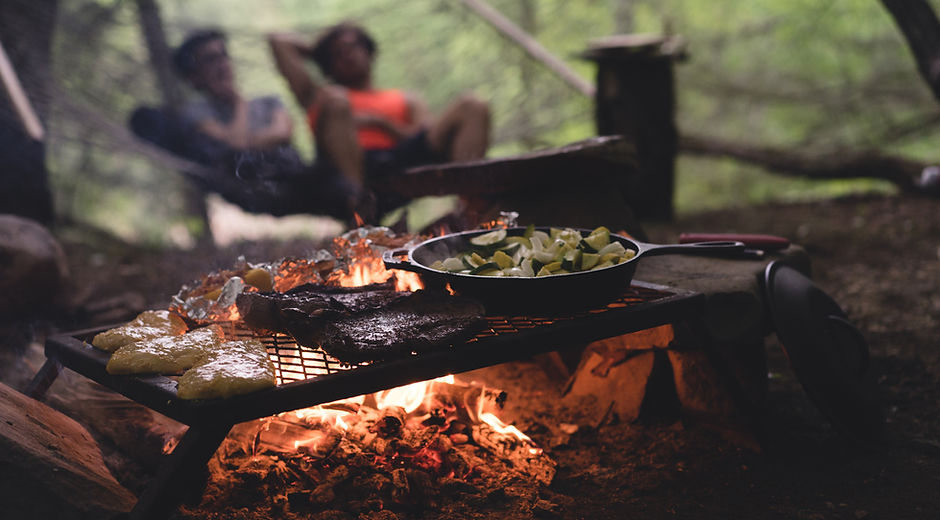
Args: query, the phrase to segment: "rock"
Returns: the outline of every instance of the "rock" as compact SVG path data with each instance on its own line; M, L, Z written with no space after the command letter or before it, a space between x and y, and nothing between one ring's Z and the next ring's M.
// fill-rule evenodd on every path
M55 305L68 277L68 269L65 256L60 245L46 228L32 220L12 215L0 215L0 314L27 315L36 311L46 309Z
M136 501L135 496L116 481L105 466L99 449L88 432L72 419L39 402L20 394L4 384L0 384L0 495L4 518L9 520L46 518L67 519L107 519L130 510Z

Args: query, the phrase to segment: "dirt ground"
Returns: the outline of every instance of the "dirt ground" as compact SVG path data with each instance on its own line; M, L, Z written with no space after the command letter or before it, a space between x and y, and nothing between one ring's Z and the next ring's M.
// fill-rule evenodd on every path
M511 363L475 372L475 376L497 384L510 395L504 418L534 438L558 464L553 483L543 488L521 479L507 482L501 492L483 497L456 493L432 511L364 514L334 511L319 518L560 518L569 519L664 518L932 519L940 516L940 347L940 201L928 198L879 196L712 212L684 217L673 223L647 226L651 242L674 242L680 231L747 232L780 234L803 246L812 258L813 280L840 304L870 343L872 366L887 418L890 441L882 447L859 447L830 429L798 384L779 349L769 340L767 348L771 377L769 398L760 411L771 437L763 451L683 417L659 417L633 424L617 423L595 427L584 423L577 410L565 409L558 401L560 386L531 362ZM231 265L240 254L250 261L265 261L314 250L323 244L254 242L197 251L149 251L131 248L102 236L64 228L58 231L71 264L73 312L56 318L53 328L62 330L127 319L128 309L165 307L170 296L195 275ZM574 434L558 436L561 423L580 425Z

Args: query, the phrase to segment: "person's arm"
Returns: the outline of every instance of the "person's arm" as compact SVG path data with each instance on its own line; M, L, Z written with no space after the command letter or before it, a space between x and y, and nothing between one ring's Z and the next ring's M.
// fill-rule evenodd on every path
M282 106L278 106L273 113L269 124L255 133L249 136L248 141L248 147L254 149L266 149L289 143L291 139L293 130L293 124L289 115Z
M239 96L235 103L232 120L227 124L210 117L204 117L195 123L196 129L202 133L235 149L247 149L250 145L248 121L248 103Z
M411 136L429 125L430 119L430 114L423 100L414 94L406 93L406 99L408 114L408 122L404 125L377 114L361 113L354 116L357 126L368 126L375 127L387 133L397 140L403 139Z
M274 33L268 35L268 40L277 68L286 81L296 100L305 109L314 103L318 91L320 87L305 68L305 56L311 52L311 43L302 37L297 35L285 33Z

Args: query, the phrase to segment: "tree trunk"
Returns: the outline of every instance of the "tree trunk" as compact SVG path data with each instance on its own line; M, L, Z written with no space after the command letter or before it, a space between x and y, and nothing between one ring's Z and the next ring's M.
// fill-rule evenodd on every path
M904 36L915 59L920 73L932 91L936 99L940 102L940 22L927 0L880 0L884 6L892 16Z
M5 0L0 3L0 39L18 77L43 126L47 126L50 103L51 43L57 8L57 0ZM44 143L33 139L27 134L12 105L9 96L0 93L0 165L0 213L9 213L31 218L44 223L52 222L54 214L45 161Z
M180 89L172 67L170 53L158 7L153 0L136 0L141 30L144 37L153 69L157 79L164 102L170 108L178 108L182 101Z

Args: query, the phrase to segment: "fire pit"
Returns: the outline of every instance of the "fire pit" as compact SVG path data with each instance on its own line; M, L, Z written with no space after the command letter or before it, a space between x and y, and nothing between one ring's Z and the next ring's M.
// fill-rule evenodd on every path
M177 504L190 476L206 463L235 424L290 411L527 357L573 344L579 344L695 317L699 313L702 299L698 294L635 281L620 297L605 306L563 316L487 316L487 327L465 343L419 355L374 364L342 365L320 351L299 347L284 335L260 336L276 366L279 382L277 387L222 400L188 401L177 398L175 380L164 376L111 376L104 370L110 355L94 348L87 342L97 330L81 331L48 338L45 349L47 361L31 385L31 394L39 399L63 365L160 413L191 426L164 463L150 486L141 496L132 514L132 518L155 518L163 516ZM253 335L252 331L232 325L233 335Z

